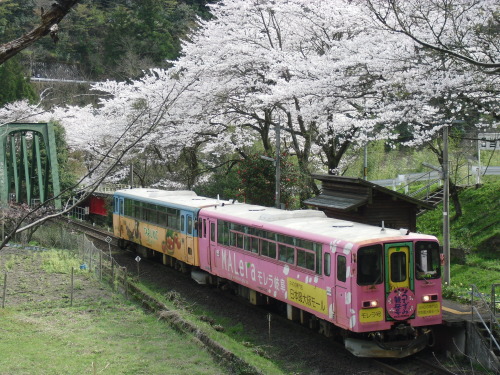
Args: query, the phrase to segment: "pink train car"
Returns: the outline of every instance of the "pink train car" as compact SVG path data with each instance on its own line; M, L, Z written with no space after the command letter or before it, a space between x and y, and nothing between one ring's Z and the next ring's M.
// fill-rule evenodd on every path
M426 346L432 334L432 326L441 324L441 274L439 246L435 236L412 233L406 230L395 230L329 218L321 211L311 210L286 211L268 207L214 200L193 195L192 206L195 218L196 263L192 268L193 278L200 283L211 282L231 288L255 304L274 304L282 306L289 319L304 321L327 335L341 335L348 350L357 356L368 357L403 357L416 353ZM190 206L183 197L184 208Z

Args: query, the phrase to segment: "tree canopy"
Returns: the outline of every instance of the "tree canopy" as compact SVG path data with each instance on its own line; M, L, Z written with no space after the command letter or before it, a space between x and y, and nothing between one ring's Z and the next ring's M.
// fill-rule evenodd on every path
M363 146L368 140L385 139L416 145L433 138L440 129L456 119L469 118L476 126L498 124L498 74L454 55L429 48L388 24L397 16L386 13L382 21L374 2L339 0L334 1L270 0L228 0L211 6L212 19L198 18L198 27L181 43L181 57L168 61L164 68L152 69L140 78L125 82L111 81L95 84L93 89L104 95L97 106L57 108L49 114L63 123L74 147L85 149L96 163L117 160L113 153L118 152L123 162L114 177L123 178L128 172L127 166L136 155L148 153L161 160L179 160L195 153L207 170L220 164L228 155L237 154L243 157L253 154L257 145L269 155L274 154L276 131L279 125L283 148L295 159L304 180L313 172L342 173L346 160L346 149ZM475 24L476 37L469 40L468 54L481 61L486 58L484 53L473 54L475 41L490 40L491 61L498 61L498 35L485 27L484 14L476 10L477 4L485 4L490 22L495 22L497 15L488 0L455 0L448 3L463 6L453 30L466 33ZM152 53L174 45L159 24L133 23L126 8L117 8L105 14L120 16L123 20L115 23L117 35L129 30L153 30L157 25L161 31L149 42L156 47ZM411 31L426 30L425 18L412 18ZM168 173L158 178L154 183L175 188ZM27 105L11 105L5 112L11 118ZM316 188L310 180L301 193L306 197ZM144 10L154 11L155 3L143 2ZM444 30L442 42L450 48L454 46L451 40L444 40ZM460 23L461 17L471 17L467 24ZM93 12L92 8L83 6L81 12ZM122 151L130 149L135 151L123 156Z

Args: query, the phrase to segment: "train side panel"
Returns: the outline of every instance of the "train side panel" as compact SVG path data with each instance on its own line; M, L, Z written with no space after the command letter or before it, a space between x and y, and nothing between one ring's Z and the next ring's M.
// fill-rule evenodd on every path
M181 211L180 219L183 221L181 227L177 230L154 224L132 217L125 216L120 208L120 203L119 198L115 198L115 210L113 216L113 229L115 236L122 238L122 239L177 259L187 264L195 266L199 266L197 232L195 224L195 220L194 213L189 211Z
M336 287L335 278L336 266L336 257L331 255L331 244L321 244L321 259L329 258L327 270L322 261L317 264L321 268L317 273L279 260L279 256L273 259L251 251L224 245L218 243L217 219L209 216L200 215L201 228L199 241L200 263L200 268L214 275L236 283L305 311L321 319L330 321L342 327L349 328L349 321L346 302L350 298L349 287L351 281L350 278L340 277L344 280L341 284L342 290ZM335 310L339 307L344 310L345 314L338 314ZM345 275L349 272L346 267L343 271Z

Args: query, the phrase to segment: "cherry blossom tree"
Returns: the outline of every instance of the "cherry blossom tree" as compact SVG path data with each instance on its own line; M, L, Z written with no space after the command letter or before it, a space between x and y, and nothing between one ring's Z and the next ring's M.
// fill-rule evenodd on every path
M177 80L168 78L170 73L163 70L149 72L143 79L129 84L114 82L97 83L93 89L108 93L109 97L102 99L99 107L88 106L83 108L73 107L56 108L51 111L44 110L38 105L31 105L25 102L10 104L0 110L0 132L4 125L13 122L47 122L54 118L62 123L69 135L68 142L71 147L86 150L93 156L93 163L86 175L70 188L74 193L78 193L79 199L67 204L63 210L47 213L46 204L27 209L25 213L19 217L10 233L0 242L0 250L14 234L35 227L50 219L68 212L94 192L98 185L118 170L123 161L146 147L152 142L161 142L161 135L168 130L171 135L175 134L175 130L170 131L169 111L187 88L181 86Z
M354 1L292 0L228 0L212 7L214 19L200 22L200 26L184 44L182 57L167 70L157 69L146 73L143 78L125 83L110 81L96 84L92 88L103 97L97 106L57 108L44 114L37 106L28 108L26 103L0 110L0 121L9 122L28 114L57 119L65 126L70 146L85 150L90 156L89 172L85 178L90 190L106 176L121 178L128 173L128 166L135 156L154 150L160 159L166 155L172 160L188 156L193 169L199 169L199 157L207 168L216 167L226 155L236 152L242 155L252 152L258 142L269 155L275 151L276 131L279 125L282 147L295 155L304 178L318 170L341 173L346 149L358 147L373 139L397 139L402 125L412 134L408 144L419 144L434 137L443 125L468 113L484 120L494 118L498 106L497 75L478 69L466 69L463 59L439 58L423 49L415 40L380 23L365 5ZM310 190L302 191L304 199L316 186L310 181ZM168 187L168 181L158 181ZM188 187L195 181L190 177Z
M108 94L110 99L103 100L98 109L89 107L74 118L75 139L84 140L90 135L95 138L86 142L89 151L106 150L105 140L113 138L135 116L140 108L147 109L147 119L160 109L165 87L171 87L173 81L185 90L153 133L137 144L134 155L145 152L149 147L166 152L175 160L188 148L204 154L204 163L219 164L218 158L233 152L245 155L258 141L269 155L273 153L277 125L281 130L282 145L296 156L304 177L319 169L340 173L347 148L358 147L373 139L397 138L401 124L413 134L408 144L419 144L434 137L444 124L468 111L481 112L486 119L493 111L495 77L472 73L455 60L437 60L435 56L419 49L414 40L373 21L373 14L366 11L365 4L340 0L331 2L290 0L278 2L267 0L229 0L212 7L214 20L200 22L200 27L183 46L183 56L168 70L155 70L143 79L130 84L110 82L96 85L95 89ZM82 120L94 122L96 131L82 133Z
M500 7L497 1L492 0L365 0L372 13L383 26L390 30L404 35L410 38L420 46L444 56L459 60L488 74L500 74L500 46L499 15Z
M324 165L331 172L337 169L347 148L356 144L361 145L369 139L388 137L391 131L388 127L377 127L377 121L370 115L377 107L380 100L378 86L386 85L384 78L389 61L397 50L404 54L409 44L397 35L374 30L358 6L342 0L333 2L288 0L284 2L231 0L211 7L216 20L202 23L201 27L184 46L184 56L174 64L183 78L198 73L199 80L190 89L191 97L204 112L190 112L197 120L206 124L217 136L211 144L212 152L230 149L240 151L259 140L268 153L273 147L274 128L279 125L282 131L284 145L293 151L305 176Z

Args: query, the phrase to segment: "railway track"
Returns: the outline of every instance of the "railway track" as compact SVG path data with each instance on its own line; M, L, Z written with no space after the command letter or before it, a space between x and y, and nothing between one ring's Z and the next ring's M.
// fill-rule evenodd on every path
M425 375L455 375L457 374L437 364L432 363L419 357L406 358L404 361L391 361L373 360L375 365L389 375L410 375L414 374ZM464 374L466 373L460 370L460 374Z
M77 230L81 231L85 234L90 236L100 241L103 241L117 247L118 242L118 238L111 232L99 227L94 226L84 222L75 220L65 217L58 217L55 221L61 224L69 226Z

